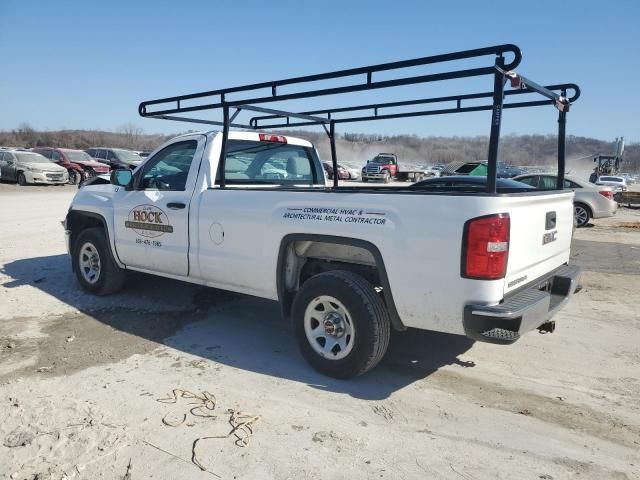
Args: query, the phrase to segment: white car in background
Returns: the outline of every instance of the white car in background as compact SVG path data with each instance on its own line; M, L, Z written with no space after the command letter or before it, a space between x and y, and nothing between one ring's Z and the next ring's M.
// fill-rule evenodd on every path
M0 152L0 179L16 182L22 186L30 184L52 184L63 185L69 182L69 178L67 169L52 162L40 154L32 152L19 150L4 150Z
M347 171L349 175L349 179L352 180L359 180L360 178L360 170L356 168L349 167L345 165L339 165Z
M607 186L598 186L574 177L566 176L564 183L564 188L573 190L575 192L574 201L574 215L577 227L582 227L588 224L590 219L604 218L612 216L617 212L618 204L614 201L612 188ZM554 174L525 174L513 178L513 180L527 184L543 190L556 190L557 176Z
M625 191L627 190L627 182L625 178L621 176L601 176L596 180L596 185L604 185L614 187L616 190Z

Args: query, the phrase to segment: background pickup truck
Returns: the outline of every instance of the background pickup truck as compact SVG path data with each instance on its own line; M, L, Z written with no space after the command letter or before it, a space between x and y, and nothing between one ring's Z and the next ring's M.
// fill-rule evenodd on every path
M64 223L73 269L82 288L99 295L114 293L123 287L128 269L280 301L285 316L290 316L300 349L312 366L325 374L343 378L362 374L377 364L387 349L391 329L418 328L463 335L486 342L512 343L524 333L546 323L574 292L580 270L568 264L573 222L573 192L510 189L493 196L477 190L466 192L430 191L428 187L353 188L335 191L327 187L317 151L309 142L287 136L230 131L221 157L223 133L210 132L179 136L160 147L134 171L114 170L110 184L87 184L77 192ZM219 184L222 158L226 185Z
M416 182L422 180L424 177L432 175L426 174L424 170L411 171L407 170L400 170L398 162L397 155L393 153L381 153L372 159L367 161L367 163L362 169L362 181L367 182L370 180L381 180L385 183L389 183L393 179L401 181L411 181Z

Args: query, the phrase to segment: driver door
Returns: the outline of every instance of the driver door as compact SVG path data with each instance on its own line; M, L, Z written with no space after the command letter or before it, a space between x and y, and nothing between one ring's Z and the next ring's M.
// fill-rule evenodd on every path
M202 135L193 135L179 140L167 146L148 159L136 172L129 186L120 189L114 196L115 218L115 234L118 256L125 265L155 272L183 276L189 274L188 252L189 242L188 221L190 202L196 184L198 169L206 143L206 137Z

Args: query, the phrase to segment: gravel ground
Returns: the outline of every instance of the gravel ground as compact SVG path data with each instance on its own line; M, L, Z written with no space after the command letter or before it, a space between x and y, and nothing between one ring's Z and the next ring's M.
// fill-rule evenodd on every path
M21 187L0 183L0 459L0 479L131 479L168 478L283 479L368 478L535 479L639 479L640 471L640 209L622 208L615 217L596 221L575 233L573 257L584 268L583 289L558 316L555 334L532 333L508 347L474 343L464 338L414 330L393 337L391 350L381 366L368 375L351 381L334 381L313 372L298 354L288 325L273 302L143 275L132 275L124 292L104 299L81 292L71 272L60 225L76 187ZM175 388L195 392L204 402L192 397L162 402ZM197 459L205 471L192 464L192 443L201 436L216 437L197 442ZM208 402L202 391L215 395L216 403ZM227 436L239 423L238 436Z

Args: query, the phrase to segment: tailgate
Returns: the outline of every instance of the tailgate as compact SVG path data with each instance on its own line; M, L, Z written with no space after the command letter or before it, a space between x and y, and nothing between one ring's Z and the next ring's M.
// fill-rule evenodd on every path
M547 193L523 196L512 197L507 210L510 216L510 235L508 263L504 286L505 294L537 279L552 271L569 260L574 221L573 191L558 193Z

